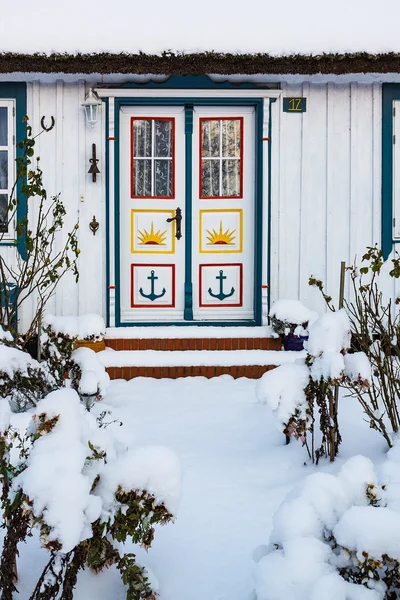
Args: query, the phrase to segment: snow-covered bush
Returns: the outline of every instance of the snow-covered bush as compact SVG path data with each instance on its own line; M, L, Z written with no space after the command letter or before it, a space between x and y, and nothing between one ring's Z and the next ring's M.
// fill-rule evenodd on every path
M317 313L310 310L298 300L291 300L281 299L274 302L270 310L269 315L272 327L275 333L279 335L287 335L291 333L298 335L306 335L308 326L312 324L318 317Z
M57 316L46 313L43 322L44 329L50 327L52 331L76 339L92 341L99 341L104 339L106 330L104 319L99 315L90 313L77 316Z
M63 387L65 378L74 368L74 362L72 356L75 346L76 337L72 336L67 333L55 331L50 325L45 325L41 337L41 358L45 361L56 380L59 387ZM75 376L78 377L78 372L76 369Z
M73 381L73 386L87 403L91 403L91 399L95 397L99 399L105 395L109 384L110 378L103 365L100 361L95 352L89 348L82 347L77 349L72 353L71 358L73 364L78 368L74 370Z
M355 456L345 463L337 476L325 473L316 473L307 477L300 488L289 494L274 516L269 545L256 549L253 555L257 563L254 574L257 600L397 600L400 587L400 514L399 510L400 452L387 458L388 473L397 472L397 478L385 478L385 486L380 485L372 463L368 458Z
M180 469L176 457L170 450L160 447L147 447L120 451L110 428L102 427L102 420L84 409L76 392L71 389L62 389L51 393L39 402L33 414L26 436L19 435L9 427L9 413L7 401L0 402L0 476L3 487L2 506L6 527L6 532L0 564L0 592L2 600L12 600L12 595L16 588L13 582L13 571L19 543L23 541L33 528L39 528L42 545L50 552L50 557L31 595L31 600L71 600L79 571L87 565L96 572L115 564L127 586L127 600L155 599L144 569L137 565L133 554L125 554L115 542L124 542L129 539L148 548L154 538L154 525L170 522L176 510L180 492Z
M266 402L274 413L284 434L300 439L306 447L309 457L317 462L323 456L329 456L332 461L336 455L341 441L338 424L335 386L347 382L365 388L370 384L370 366L364 353L353 354L350 359L346 354L350 344L350 323L345 310L323 314L309 327L309 340L305 344L307 355L304 361L298 360L295 364L282 365L264 374L257 386L257 396L259 401ZM320 446L316 448L315 431L316 411L318 411L318 421L321 434Z
M385 287L393 288L393 278L400 278L400 258L397 253L385 263L382 251L375 247L368 247L362 259L363 266L359 268L356 263L346 269L351 275L351 291L349 299L344 299L344 306L350 322L352 350L364 353L372 369L372 385L368 386L359 385L356 376L345 382L351 394L357 397L369 421L371 428L375 429L383 435L389 447L391 447L393 437L400 429L400 313L399 309L400 299L394 299L391 292L384 295ZM329 309L335 311L331 297L324 291L323 282L310 277L309 284L317 287L321 292ZM351 361L349 354L348 361L348 369ZM365 371L367 366L365 361Z
M40 363L34 359L26 352L14 346L6 345L0 341L0 397L10 399L14 412L23 412L29 408L34 407L43 395L57 388L57 382L52 372L48 368L46 363Z

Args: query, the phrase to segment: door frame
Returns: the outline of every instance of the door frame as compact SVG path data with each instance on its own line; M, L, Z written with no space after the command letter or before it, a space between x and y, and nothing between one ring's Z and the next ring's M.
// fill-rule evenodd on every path
M178 89L168 86L168 81L163 84L152 83L146 84L128 84L122 88L99 88L95 90L106 105L105 129L106 193L106 267L107 301L107 326L125 327L174 325L179 326L256 326L262 324L262 309L263 251L264 245L263 234L268 235L269 228L263 220L263 197L266 191L270 202L270 173L269 168L267 186L264 177L264 169L269 162L270 152L266 163L267 153L263 151L264 141L269 141L270 125L270 101L275 101L282 92L276 89L260 89L252 84L245 84L242 90L231 84L217 84L209 81L208 89ZM120 177L120 150L119 146L120 112L121 106L185 106L185 214L186 236L191 238L192 220L192 152L193 106L238 107L243 106L255 108L255 191L254 218L254 319L233 321L195 321L191 318L192 278L191 249L187 243L185 266L185 322L144 322L124 323L120 322L120 246L119 221L120 199L119 195Z

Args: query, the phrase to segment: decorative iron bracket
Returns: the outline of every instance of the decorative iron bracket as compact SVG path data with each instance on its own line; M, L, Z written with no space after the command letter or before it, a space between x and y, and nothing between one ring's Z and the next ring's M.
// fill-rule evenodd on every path
M96 164L100 161L98 160L96 156L96 145L94 142L92 145L92 158L88 160L91 164L91 166L88 172L90 174L92 174L92 181L96 183L96 175L101 173L100 172Z

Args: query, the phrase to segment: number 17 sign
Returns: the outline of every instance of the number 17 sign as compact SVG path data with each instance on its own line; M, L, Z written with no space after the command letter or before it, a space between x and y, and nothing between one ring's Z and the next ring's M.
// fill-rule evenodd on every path
M294 113L302 113L306 112L306 108L307 100L306 98L296 97L284 97L283 100L283 112Z

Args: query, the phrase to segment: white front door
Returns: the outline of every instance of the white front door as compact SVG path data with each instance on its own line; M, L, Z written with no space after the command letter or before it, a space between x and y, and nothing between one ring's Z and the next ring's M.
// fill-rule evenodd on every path
M248 321L254 319L254 247L255 171L254 109L250 107L190 107L193 129L189 138L185 123L185 107L165 107L128 106L121 109L119 150L120 154L120 241L120 323L201 321L214 322ZM192 157L188 158L188 140ZM184 183L187 175L190 185Z

